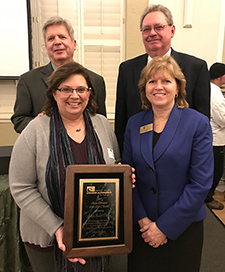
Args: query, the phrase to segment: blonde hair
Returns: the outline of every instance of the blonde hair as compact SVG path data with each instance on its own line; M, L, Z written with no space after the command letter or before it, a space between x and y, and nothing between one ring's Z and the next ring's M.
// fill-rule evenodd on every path
M186 83L186 79L179 66L176 62L171 56L167 55L166 56L160 57L156 57L151 60L142 71L141 74L138 86L139 86L141 99L142 103L142 109L144 110L149 109L153 106L151 106L151 102L147 99L145 90L146 84L151 76L152 76L158 71L160 71L165 72L165 71L169 72L172 77L175 78L178 87L179 93L178 91L178 95L176 98L176 104L177 104L179 108L184 108L189 106L187 101L186 100L186 89L185 91Z

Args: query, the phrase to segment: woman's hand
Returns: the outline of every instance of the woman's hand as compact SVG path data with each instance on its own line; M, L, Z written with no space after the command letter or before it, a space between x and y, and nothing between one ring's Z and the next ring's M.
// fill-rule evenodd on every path
M132 175L131 174L132 184L132 188L135 188L136 176L134 173L135 173L135 168L131 167ZM118 165L121 165L121 163L118 163Z
M153 222L149 219L147 217L140 220L139 219L139 224L141 228L140 230L142 233L142 237L146 243L155 248L159 247L161 245L165 245L163 244L167 243L167 238L164 233L160 231L155 222Z
M148 227L150 224L151 223L153 222L147 217L145 217L141 219L137 222L139 223L141 229L145 227L146 225Z
M135 188L136 177L135 172L135 168L131 167L132 174L131 179L132 177L132 188Z
M41 117L41 116L45 115L45 114L44 110L43 112L39 113L35 118Z
M56 238L58 245L59 249L60 249L64 252L66 251L66 247L64 243L63 242L63 226L61 226L55 233ZM69 261L74 262L79 262L84 265L86 263L85 259L81 258L70 258Z

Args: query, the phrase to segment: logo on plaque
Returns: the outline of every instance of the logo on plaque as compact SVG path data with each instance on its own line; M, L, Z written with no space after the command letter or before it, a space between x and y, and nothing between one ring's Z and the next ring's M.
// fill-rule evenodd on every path
M91 193L95 192L95 186L87 186L87 194L93 194Z

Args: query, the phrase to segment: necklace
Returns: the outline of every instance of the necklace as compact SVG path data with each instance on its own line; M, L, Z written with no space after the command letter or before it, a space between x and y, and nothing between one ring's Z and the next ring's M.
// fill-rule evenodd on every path
M74 133L80 132L84 130L85 130L85 122L83 118L81 120L75 121L75 124L74 121L75 120L71 121L67 119L64 120L64 123L66 128L69 133L70 131L71 136Z

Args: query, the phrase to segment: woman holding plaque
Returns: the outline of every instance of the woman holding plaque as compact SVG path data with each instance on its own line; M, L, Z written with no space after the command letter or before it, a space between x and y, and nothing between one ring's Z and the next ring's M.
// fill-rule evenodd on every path
M69 261L62 257L62 252L66 249L63 243L63 224L64 208L65 174L66 167L70 164L114 164L120 162L120 156L117 141L111 126L103 115L96 114L96 104L94 100L94 90L87 73L84 67L74 62L57 68L49 79L49 88L47 92L48 100L43 109L44 115L33 120L19 136L14 146L10 163L9 176L10 186L13 197L21 210L20 219L20 227L21 235L34 272L73 271L84 271L81 264L85 264L85 260L81 258L76 258ZM54 246L61 250L56 250L57 254L54 253ZM54 262L57 256L57 268ZM97 259L96 266L100 265ZM96 269L91 271L103 271Z
M175 60L169 56L153 58L147 66L142 71L139 83L143 111L135 115L129 119L125 133L124 148L122 158L122 162L134 167L136 171L136 186L133 190L133 213L134 219L133 250L128 259L128 272L140 271L145 272L155 271L160 272L195 272L199 271L203 241L203 220L206 216L204 201L213 180L212 132L208 118L196 111L188 108L188 104L185 99L186 95L185 88L186 81L184 76Z

